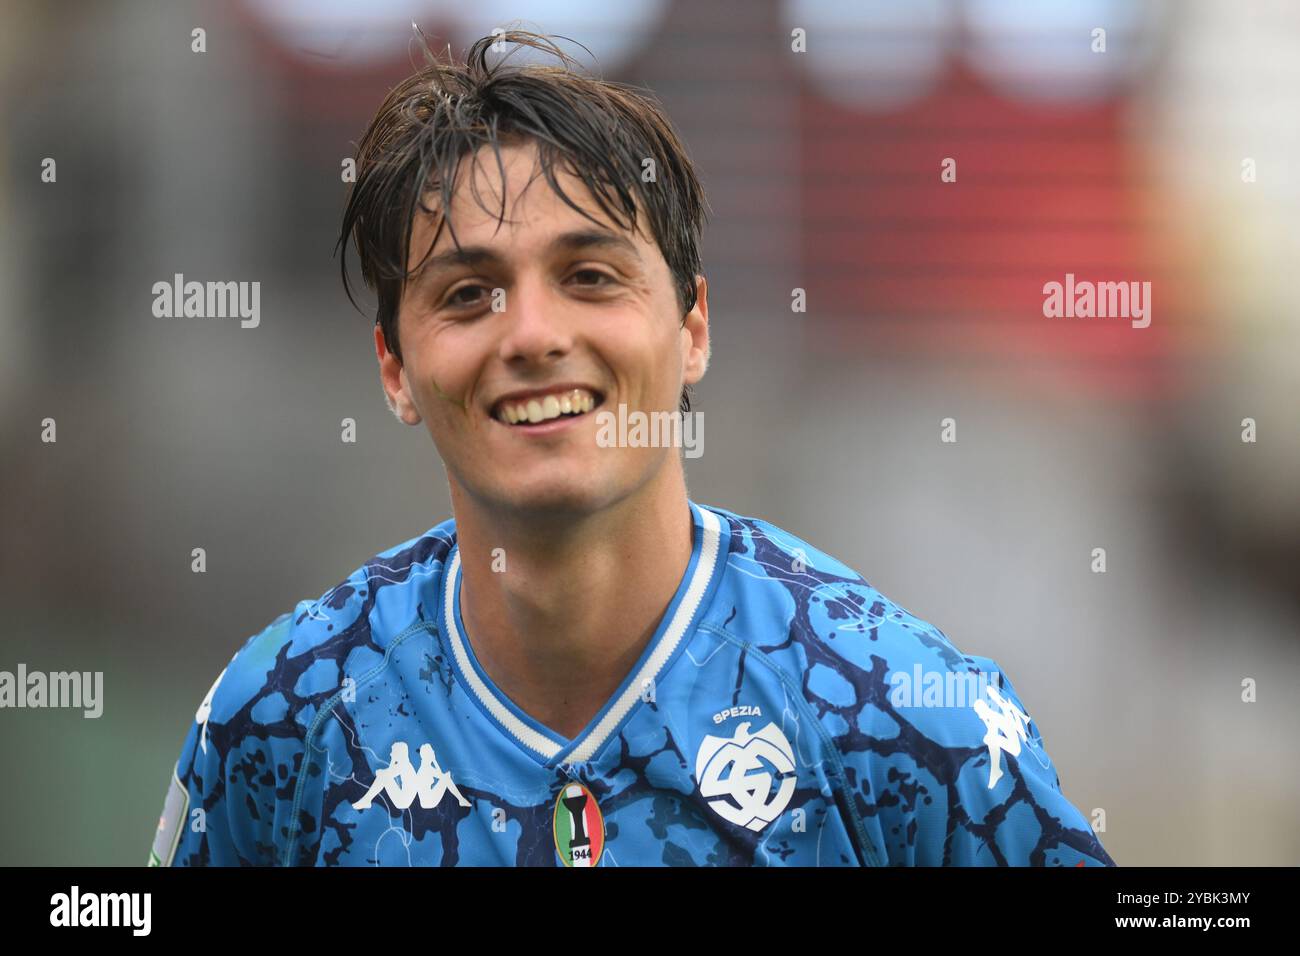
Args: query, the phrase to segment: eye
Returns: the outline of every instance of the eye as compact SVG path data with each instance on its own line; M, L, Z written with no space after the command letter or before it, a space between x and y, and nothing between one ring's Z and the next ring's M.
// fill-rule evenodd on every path
M462 293L477 291L488 291L484 285L467 284L453 290L445 299L443 305L454 308L466 308L481 304L483 300L479 295L468 299L462 298Z
M592 283L587 281L577 283L583 287L598 288L614 281L610 276L599 270L587 268L574 272L572 277L575 278L582 276L593 277L598 280L603 280Z

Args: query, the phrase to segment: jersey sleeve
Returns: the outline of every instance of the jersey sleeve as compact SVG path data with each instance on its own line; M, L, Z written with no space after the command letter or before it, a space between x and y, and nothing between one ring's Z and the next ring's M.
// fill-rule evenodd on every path
M172 773L149 859L149 866L194 866L279 865L284 838L293 812L294 793L303 754L301 728L288 717L288 701L276 678L283 665L292 635L291 615L285 614L248 640L214 682L194 715Z
M854 746L840 753L863 827L874 846L884 851L886 865L927 866L1115 866L1083 814L1066 798L1042 737L1011 682L990 659L960 655L938 630L925 625L931 638L908 666L886 675L883 666L873 672L879 682L858 716L864 733L853 735Z

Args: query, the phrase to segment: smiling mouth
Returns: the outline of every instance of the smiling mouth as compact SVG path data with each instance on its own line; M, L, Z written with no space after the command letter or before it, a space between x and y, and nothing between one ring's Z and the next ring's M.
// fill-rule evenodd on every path
M603 404L603 394L583 388L573 388L516 400L501 400L493 409L491 417L502 424L523 429L562 419L581 417Z

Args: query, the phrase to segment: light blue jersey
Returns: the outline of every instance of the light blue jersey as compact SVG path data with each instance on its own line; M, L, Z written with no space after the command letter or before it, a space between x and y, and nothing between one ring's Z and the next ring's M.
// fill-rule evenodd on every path
M582 732L569 740L520 711L495 685L477 661L460 616L461 559L453 520L372 559L317 600L303 601L245 644L213 685L185 739L149 862L167 865L777 865L822 866L946 865L1114 865L1083 816L1064 796L1040 735L1011 683L990 660L961 654L942 632L895 605L845 565L765 521L691 503L694 538L689 566L651 641L623 683Z

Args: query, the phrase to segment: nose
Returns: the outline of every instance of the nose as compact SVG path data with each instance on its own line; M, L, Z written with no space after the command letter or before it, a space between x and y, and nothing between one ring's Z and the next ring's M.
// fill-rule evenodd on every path
M564 300L562 293L544 276L532 269L520 275L512 289L507 292L502 336L499 345L499 357L510 366L524 366L554 361L568 354L573 349L573 332L571 307Z

